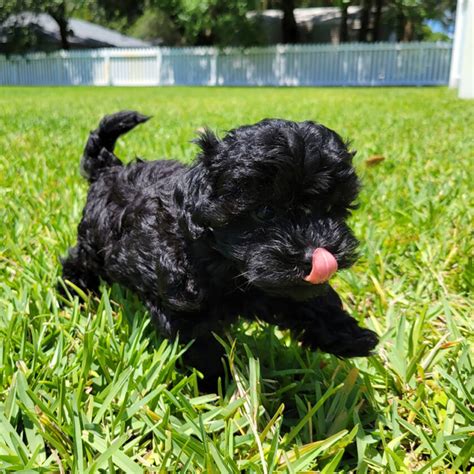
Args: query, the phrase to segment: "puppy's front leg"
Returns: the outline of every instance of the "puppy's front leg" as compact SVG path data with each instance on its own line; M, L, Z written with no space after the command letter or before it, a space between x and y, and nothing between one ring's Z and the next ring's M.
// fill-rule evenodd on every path
M326 352L342 357L360 357L369 356L378 342L378 337L373 331L359 326L356 320L351 317L341 306L337 306L318 299L308 304L309 306L308 318L303 322L302 327L301 339L304 344L314 348L318 348Z
M86 247L80 242L74 247L70 248L67 257L61 260L62 266L62 277L63 281L68 281L72 283L80 289L86 292L98 293L99 286L100 282L98 274L97 264L94 260L93 256L86 249ZM59 293L66 297L67 294L65 287L59 283L57 287ZM74 293L70 286L67 291Z
M378 337L373 331L359 326L356 320L351 317L342 307L341 299L333 289L329 288L328 294L300 303L295 303L291 309L277 314L277 325L290 329L299 340L306 346L342 357L358 357L369 356L378 342Z

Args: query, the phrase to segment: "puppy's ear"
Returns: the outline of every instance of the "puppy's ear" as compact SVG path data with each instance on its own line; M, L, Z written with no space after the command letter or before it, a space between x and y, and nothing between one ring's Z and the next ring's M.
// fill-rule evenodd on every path
M217 222L223 218L215 202L210 199L215 179L215 156L219 154L221 143L219 139L211 130L206 128L199 131L199 137L192 141L200 147L201 152L198 156L198 160L183 176L176 186L174 194L174 198L178 211L178 221L181 229L185 235L192 239L198 239Z
M186 236L192 239L197 239L203 235L206 229L206 224L203 215L209 201L210 189L208 175L208 171L201 163L197 163L188 171L176 185L174 193L174 198L178 211L178 221L180 228Z
M209 165L212 159L218 152L219 147L221 142L214 132L207 128L205 128L199 131L199 136L195 139L192 142L198 145L202 151L198 158L202 161L204 165Z
M357 150L353 149L352 146L351 140L347 139L344 142L345 147L347 151L346 160L351 163L354 157L357 153Z

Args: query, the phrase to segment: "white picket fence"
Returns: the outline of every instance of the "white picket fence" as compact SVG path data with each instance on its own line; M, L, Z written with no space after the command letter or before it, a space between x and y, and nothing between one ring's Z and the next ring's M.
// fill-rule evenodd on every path
M452 45L448 43L378 43L374 44L310 45L281 45L270 47L245 49L189 48L106 49L77 51L9 57L0 56L0 85L87 85L108 86L202 85L210 86L332 86L444 85L448 83Z

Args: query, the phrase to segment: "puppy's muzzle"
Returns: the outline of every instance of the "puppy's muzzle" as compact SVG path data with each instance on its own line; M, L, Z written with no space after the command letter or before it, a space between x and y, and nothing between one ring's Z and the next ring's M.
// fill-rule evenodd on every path
M328 281L337 270L338 268L338 264L333 254L323 248L316 248L312 255L312 265L311 272L303 279L306 281L313 284L320 284Z

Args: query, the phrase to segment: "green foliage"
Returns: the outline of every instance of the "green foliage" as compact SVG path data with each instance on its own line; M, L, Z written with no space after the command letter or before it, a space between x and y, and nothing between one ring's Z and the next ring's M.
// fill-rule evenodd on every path
M457 0L387 0L386 5L387 11L386 15L390 23L396 25L398 32L398 40L408 41L419 40L427 40L429 41L438 40L437 35L433 33L430 28L425 25L426 20L435 20L440 22L446 27L453 27ZM439 40L443 40L441 36L439 34Z
M61 42L62 49L69 49L69 45L68 38L70 34L68 25L69 19L75 14L85 10L93 10L95 3L91 0L5 0L0 11L0 17L1 33L6 39L5 44L2 48L4 53L11 54L22 54L31 51L47 51L53 48L57 48L44 40L41 29L34 21L26 25L21 18L21 14L26 12L36 14L49 14L57 24Z
M259 33L253 21L247 18L246 13L255 8L255 2L250 0L152 0L134 25L126 31L144 39L160 39L167 45L207 45L230 46L248 46L258 44L259 40Z
M387 6L389 7L393 6L403 12L408 17L424 19L437 19L441 21L449 21L447 17L449 15L456 10L456 0L387 0Z
M46 13L52 16L62 30L63 47L67 49L68 25L69 18L75 16L113 28L149 40L160 40L167 45L180 45L213 44L223 46L246 46L258 44L259 38L256 26L245 14L256 6L254 0L135 0L122 0L118 1L102 0L95 2L88 0L27 0L21 1L7 0L0 14L0 23L10 15L28 11L36 13ZM12 24L3 32L8 36L9 53L20 53L30 50L44 50L47 46L43 45L34 28L26 28L20 24Z
M281 8L289 3L277 0L97 0L4 0L0 12L0 24L13 13L28 11L51 14L60 28L63 48L68 49L68 21L73 15L140 38L173 46L191 45L248 46L262 44L264 38L257 22L248 17L248 12L261 10L267 8ZM456 0L392 0L362 1L340 0L331 3L320 0L294 0L294 7L346 6L351 5L365 5L374 17L375 5L379 3L383 6L383 13L393 29L397 28L399 40L436 40L440 35L433 35L428 27L423 24L428 19L439 20L446 26L453 26ZM42 43L34 28L25 28L20 25L11 25L3 32L9 38L7 52L12 53L22 53L29 50L42 50L49 48ZM373 17L370 23L376 22Z
M0 88L0 300L0 472L178 472L182 473L361 472L429 473L469 472L473 462L473 408L472 309L472 172L474 103L458 101L452 91L435 88L414 89L128 88ZM105 288L99 299L84 297L59 308L55 290L61 254L73 243L87 188L78 171L78 162L88 133L105 113L131 107L156 118L119 142L117 152L122 158L168 156L189 162L197 151L189 142L197 128L207 125L221 131L268 116L317 120L353 139L356 166L364 182L359 208L351 222L362 243L362 258L353 269L339 273L334 282L354 316L381 336L381 344L372 358L347 361L304 350L273 328L242 323L224 341L229 359L228 375L217 394L200 394L197 388L197 373L181 365L179 357L185 348L156 335L140 302L121 287ZM369 167L365 160L381 153L386 159Z
M127 29L127 34L142 39L154 42L158 40L161 44L174 46L183 44L183 39L179 30L176 25L172 22L167 14L157 9L153 9L151 10L147 10L132 26Z
M252 22L246 18L246 14L254 5L253 0L182 0L182 9L179 15L179 20L183 27L186 37L191 44L199 43L210 44L216 44L222 46L247 46L256 44L256 37L257 33Z
M423 41L442 42L450 42L451 38L445 33L441 32L436 32L431 29L428 25L423 25L421 29L421 36Z

